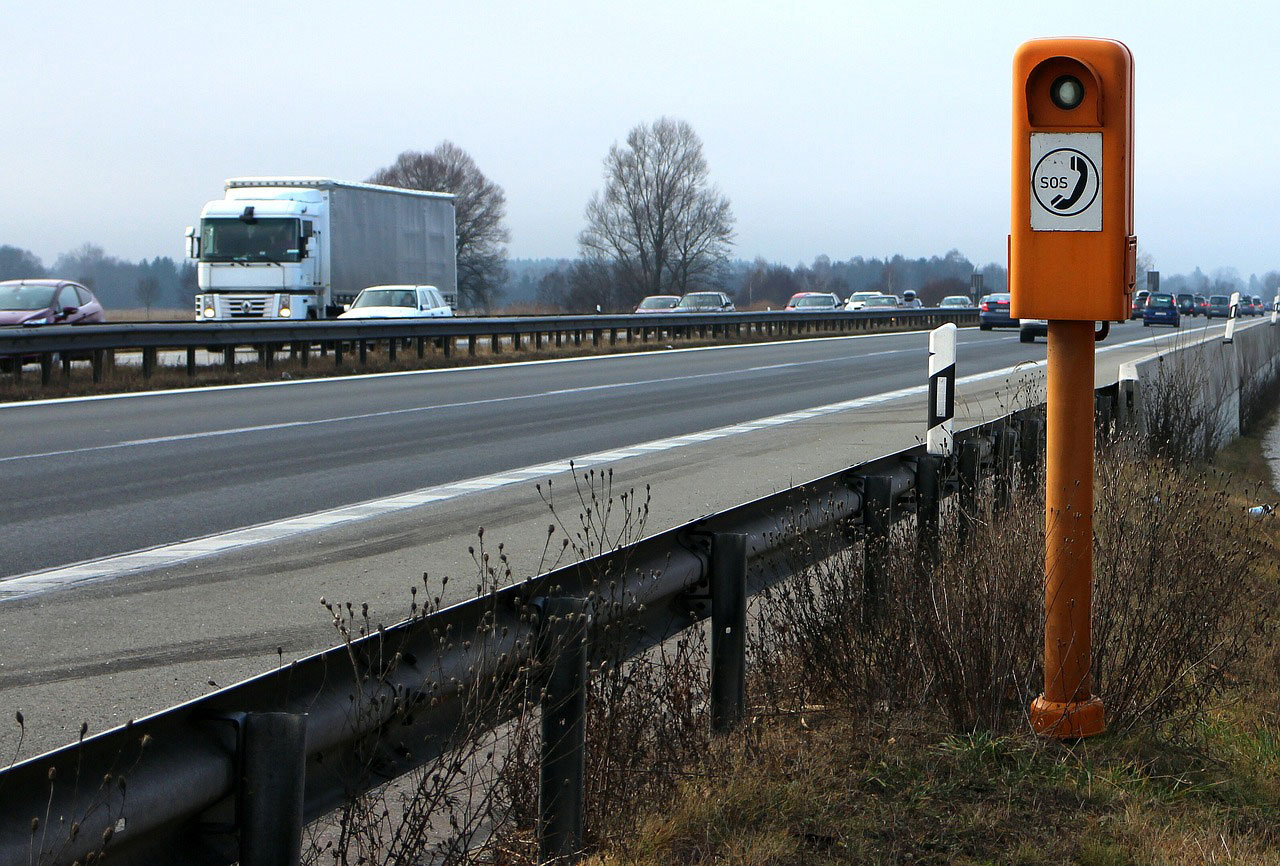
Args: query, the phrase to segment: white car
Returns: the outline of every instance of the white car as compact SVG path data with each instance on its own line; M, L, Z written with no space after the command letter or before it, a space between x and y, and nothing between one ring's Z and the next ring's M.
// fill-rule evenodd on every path
M880 292L864 291L854 293L848 298L844 308L847 310L860 310L865 306L865 302L870 298L881 296Z
M382 285L367 288L361 291L347 310L339 315L339 319L450 317L455 314L452 307L446 302L438 289L432 286L396 285Z
M1021 319L1019 327L1020 330L1019 335L1021 343L1034 343L1037 336L1042 336L1047 338L1048 326L1048 321L1044 319Z

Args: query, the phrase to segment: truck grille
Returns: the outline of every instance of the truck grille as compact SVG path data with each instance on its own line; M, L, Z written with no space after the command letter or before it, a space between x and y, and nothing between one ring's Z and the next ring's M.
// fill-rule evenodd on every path
M271 300L271 296L242 296L233 298L219 298L219 306L223 308L219 312L231 318L262 318L266 316L268 307Z

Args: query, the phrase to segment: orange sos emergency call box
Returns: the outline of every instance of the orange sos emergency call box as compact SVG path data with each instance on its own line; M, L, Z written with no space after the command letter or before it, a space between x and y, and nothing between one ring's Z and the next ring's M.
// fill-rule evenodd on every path
M1136 271L1136 239L1133 233L1133 58L1127 46L1115 40L1079 38L1029 40L1018 48L1014 61L1011 224L1009 243L1009 274L1012 317L1056 320L1123 321L1128 318Z

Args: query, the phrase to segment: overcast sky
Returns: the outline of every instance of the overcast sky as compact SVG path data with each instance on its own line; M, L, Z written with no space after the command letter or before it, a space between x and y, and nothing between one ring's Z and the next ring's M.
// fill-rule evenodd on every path
M30 249L46 260L89 240L122 257L181 256L183 231L230 175L307 175L359 181L406 149L430 150L444 138L463 146L507 193L513 257L574 256L585 202L601 184L602 157L635 124L665 115L686 119L703 138L713 180L731 199L737 219L737 256L794 264L824 253L832 257L940 254L957 247L977 264L1004 260L1008 228L1010 63L1018 43L1039 36L1106 36L1127 42L1136 58L1136 220L1140 243L1165 273L1234 265L1246 276L1280 267L1280 114L1275 93L1280 85L1280 22L1275 3L778 2L400 2L30 3L0 0L0 19L8 36L0 69L0 242Z

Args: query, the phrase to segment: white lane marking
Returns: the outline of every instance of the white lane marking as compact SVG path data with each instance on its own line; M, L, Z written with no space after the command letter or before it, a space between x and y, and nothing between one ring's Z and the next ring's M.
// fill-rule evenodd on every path
M196 386L185 388L93 395L0 403L0 410L28 407L176 395L191 396L213 392L288 386L310 386L366 380L434 375L455 375L461 373L544 365L635 360L652 356L684 353L728 351L794 345L797 339L731 345L660 349L610 354L474 365L439 369L398 371L378 373L360 373L341 376L328 376L302 379L223 385ZM832 342L836 341L911 337L926 334L928 330L801 338L804 343ZM966 326L962 331L976 331L976 326ZM999 341L1009 340L1013 337L999 337Z
M438 404L301 421L295 421L131 440L101 445L1 457L0 463L64 456L68 455L245 434L334 423L342 423L431 411L545 398L709 378L723 379L742 374L809 366L840 363L864 358L919 351L914 348L874 352L841 358L777 363L727 371L702 373L544 391L535 393Z
M72 586L99 582L134 572L174 566L201 558L373 518L410 508L568 472L571 461L575 469L586 469L617 461L623 452L655 453L846 411L861 409L898 399L926 394L925 384L697 432L515 469L487 476L459 481L180 542L0 579L0 603ZM957 387L1043 368L1046 362L1037 360L957 379ZM1144 338L1099 349L1100 354L1150 340Z

